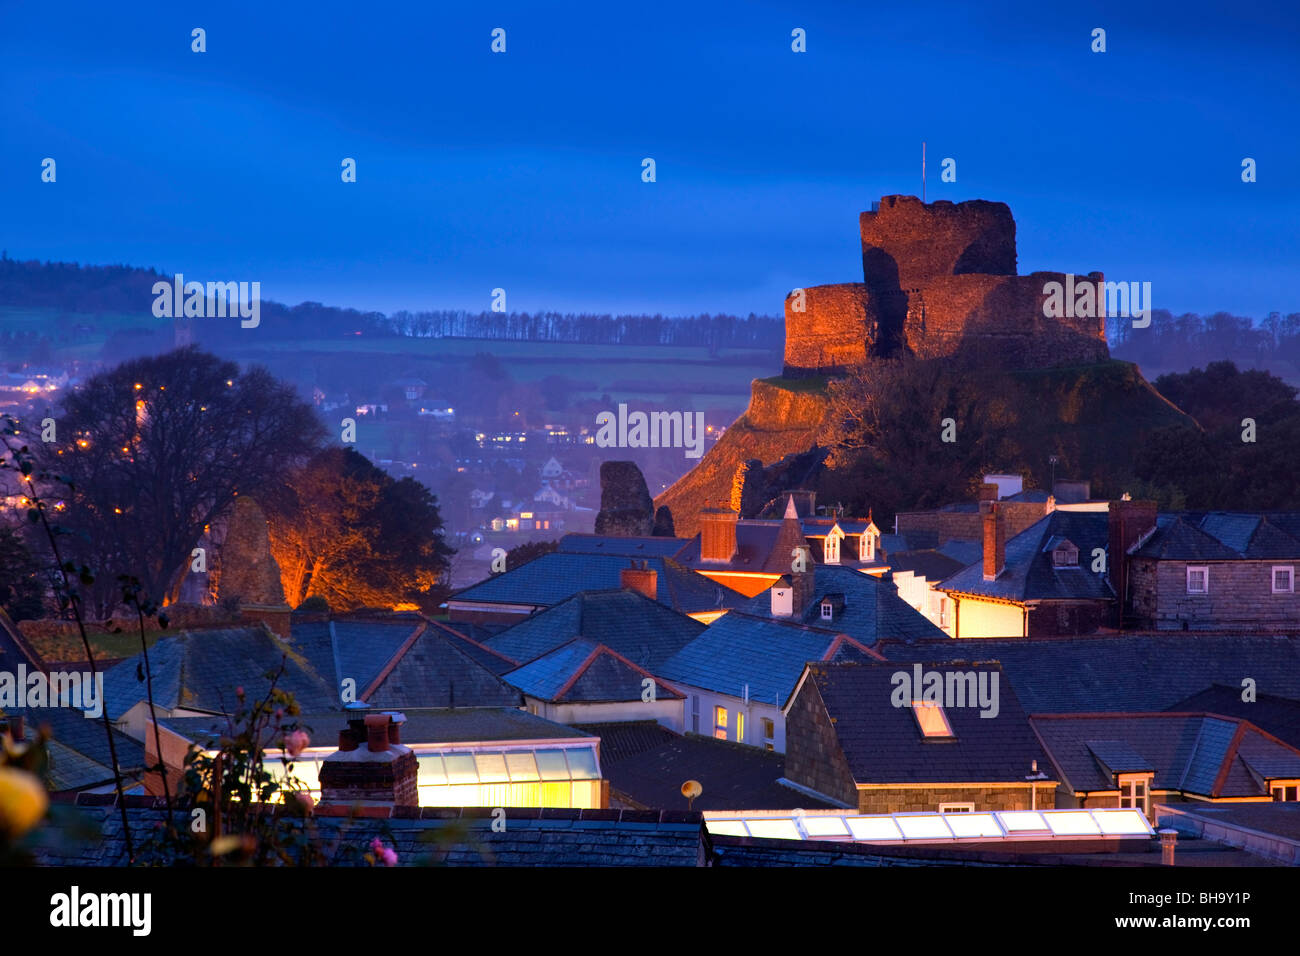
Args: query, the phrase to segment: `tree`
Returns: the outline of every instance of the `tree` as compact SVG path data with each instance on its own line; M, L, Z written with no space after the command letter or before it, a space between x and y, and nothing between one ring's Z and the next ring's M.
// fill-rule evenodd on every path
M1242 418L1251 417L1259 423L1269 423L1300 412L1300 405L1296 401L1297 389L1271 373L1260 370L1239 370L1233 361L1212 362L1203 369L1192 369L1185 373L1161 375L1154 383L1159 392L1194 418L1208 431L1213 432L1223 429L1240 430Z
M15 529L5 525L0 525L0 607L15 621L41 617L44 609L43 598L47 588L41 577L41 569L22 537Z
M322 451L291 475L279 492L265 499L272 551L280 567L287 601L296 607L309 596L322 596L335 609L415 603L429 608L442 598L442 583L453 551L442 541L443 524L435 496L412 478L395 480L352 449L332 448Z
M114 584L120 574L137 576L146 595L157 604L173 597L202 533L242 493L255 493L275 481L317 446L324 432L312 409L297 398L294 390L258 366L242 372L236 364L189 347L158 356L133 360L96 376L67 396L57 423L59 441L40 447L41 465L66 485L64 507L56 510L58 524L71 533L68 557L95 569L97 581L90 598L96 610L105 617L121 597Z

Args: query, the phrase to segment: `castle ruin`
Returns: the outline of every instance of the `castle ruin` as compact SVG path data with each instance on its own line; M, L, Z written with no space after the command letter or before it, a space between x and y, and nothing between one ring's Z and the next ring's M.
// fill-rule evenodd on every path
M1095 362L1106 358L1104 278L1100 271L1077 277L1049 271L1017 276L1015 222L1007 204L981 200L925 203L913 196L887 196L859 217L864 282L824 285L794 291L786 298L785 376L840 373L870 357L909 353L921 358L951 357L1006 368L1031 368ZM1044 312L1045 287L1053 282L1079 289L1092 284L1093 314L1086 317L1047 317Z

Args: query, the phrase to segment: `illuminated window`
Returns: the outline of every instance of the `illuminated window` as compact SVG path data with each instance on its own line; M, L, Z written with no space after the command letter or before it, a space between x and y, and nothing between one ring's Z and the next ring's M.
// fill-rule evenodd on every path
M715 738L724 740L727 739L727 711L725 707L715 706L714 733Z
M871 561L875 559L876 536L869 532L863 534L862 539L862 548L864 556L864 560Z
M761 718L761 723L764 741L764 748L769 751L774 750L774 744L775 730L774 721L769 718Z
M938 809L940 813L974 813L974 803L943 803L939 805Z
M1272 593L1292 593L1294 589L1294 570L1292 566L1274 566L1272 570Z
M1272 781L1270 787L1271 796L1274 802L1295 802L1300 799L1300 781L1294 780L1285 780L1283 781Z
M1198 594L1208 594L1208 566L1188 566L1186 570L1186 587L1187 593Z
M1123 809L1138 809L1148 816L1150 811L1149 796L1149 785L1153 778L1152 774L1119 775L1118 781L1120 792L1119 807Z
M945 713L938 704L919 701L913 701L912 710L915 718L924 736L929 737L953 737L954 735Z
M834 534L828 534L825 540L824 551L824 559L827 564L838 564L840 559L839 543L839 537Z
M736 715L737 719L736 726L736 740L743 743L745 739L745 716L743 712L737 711Z

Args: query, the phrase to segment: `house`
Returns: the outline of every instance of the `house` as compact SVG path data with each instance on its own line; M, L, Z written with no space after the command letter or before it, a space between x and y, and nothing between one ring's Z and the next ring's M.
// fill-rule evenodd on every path
M452 621L514 624L541 609L551 607L582 591L605 590L627 586L635 580L636 587L666 607L704 622L715 618L743 601L743 596L668 558L651 555L643 560L642 574L624 574L633 570L627 557L611 554L581 554L556 551L546 554L452 594L445 603Z
M1272 514L1216 512L1161 515L1128 555L1129 575L1126 607L1133 622L1142 627L1164 630L1203 630L1264 629L1289 633L1300 633L1300 595L1296 587L1296 570L1300 565L1300 513Z
M822 562L853 568L864 574L882 575L888 567L877 555L880 532L871 521L857 522L840 519L828 521L799 516L794 493L787 493L785 512L782 520L740 519L738 513L725 506L707 507L700 512L701 530L676 556L676 560L710 578L749 597L765 592L780 576L791 572L799 560L814 564L822 555Z
M782 708L792 694L807 661L863 660L880 659L869 645L831 627L812 626L793 616L753 615L734 610L711 625L665 663L658 673L687 695L686 722L688 731L781 753L786 750L786 728Z
M563 724L582 724L590 722L651 719L680 732L683 725L683 693L657 679L647 670L605 645L579 636L504 674L502 678L522 692L529 712ZM539 616L557 612L553 609Z
M401 391L406 401L417 401L423 397L429 385L424 380L416 377L405 377L394 380L392 384Z
M701 623L656 601L640 588L626 587L622 589L578 592L517 623L486 641L488 647L523 664L533 662L570 643L576 638L607 648L632 665L658 678L666 661L706 629ZM645 675L637 678L637 701L641 696L641 685ZM639 569L628 569L628 583L634 583L633 573ZM551 667L563 666L553 657L547 664Z
M1049 757L1060 781L1056 806L1137 808L1153 820L1153 805L1185 802L1208 803L1254 801L1300 801L1300 751L1244 720L1206 713L1110 713L1037 715L1030 719L1033 729Z
M967 562L962 562L937 549L929 548L912 551L900 551L888 558L890 569L886 577L897 589L899 597L938 628L949 629L952 623L952 599L938 587L946 579L962 569Z
M844 807L872 814L926 811L950 813L1050 809L1056 784L1045 753L998 663L963 662L918 664L914 669L928 687L932 676L941 692L936 701L913 680L913 672L882 662L808 663L786 708L786 771L789 781Z
M1106 563L1111 531L1108 512L1054 510L1008 540L1002 501L982 503L983 559L944 579L938 590L948 595L953 605L947 632L958 638L1037 637L1092 633L1115 620L1116 602Z
M880 641L873 647L890 661L904 664L933 660L978 659L999 661L1028 714L1117 712L1136 713L1163 711L1218 683L1241 688L1244 676L1260 691L1292 700L1300 700L1300 642L1263 634L1203 634L1190 641L1184 634L1122 634L1051 638L1034 641L1020 639L953 641Z

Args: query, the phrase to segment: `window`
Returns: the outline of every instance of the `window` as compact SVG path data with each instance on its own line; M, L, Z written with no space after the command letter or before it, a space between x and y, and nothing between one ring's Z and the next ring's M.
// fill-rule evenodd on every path
M938 806L939 813L974 813L974 803L943 803Z
M699 696L692 696L692 712L691 716L692 720L692 732L698 734L699 730Z
M713 734L715 738L725 740L727 739L727 711L725 707L719 706L715 706L714 730Z
M1124 808L1139 809L1148 817L1150 813L1149 796L1149 785L1153 775L1121 775L1118 780L1120 792L1119 807Z
M875 554L876 536L869 532L863 534L862 539L862 551L864 555L864 560L871 561L875 559Z
M1272 593L1292 593L1294 589L1294 570L1292 566L1273 566L1272 571Z
M745 739L745 714L741 711L736 711L736 740L743 743Z
M1057 548L1053 552L1053 562L1056 567L1078 567L1078 549L1070 545L1066 545Z
M824 559L827 564L835 564L839 563L839 537L833 533L826 536L824 547Z
M947 597L937 596L937 608L938 626L942 628L949 626L949 603Z
M829 621L833 619L833 607L831 603L827 601L823 601L821 605L821 619Z
M1270 791L1274 802L1297 802L1300 798L1300 781L1292 780L1284 781L1270 781Z
M943 710L939 705L931 702L913 701L912 708L914 716L924 736L929 737L954 737L951 727Z
M761 718L761 724L764 741L764 749L768 751L774 751L774 744L775 730L774 721L769 718Z
M1208 594L1208 566L1188 566L1186 570L1186 585L1187 593L1196 594Z

